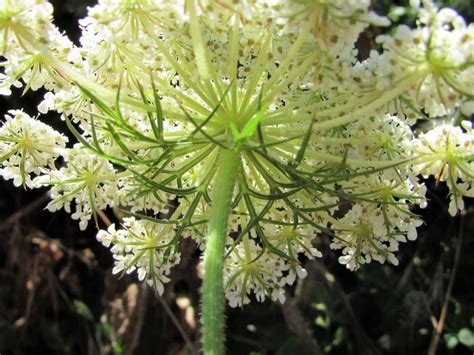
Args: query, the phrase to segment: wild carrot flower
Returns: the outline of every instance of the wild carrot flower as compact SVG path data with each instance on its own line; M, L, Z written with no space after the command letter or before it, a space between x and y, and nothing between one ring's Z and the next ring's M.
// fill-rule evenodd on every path
M46 172L49 169L55 169L54 162L63 153L68 138L56 131L47 125L31 117L22 111L18 110L10 110L5 117L5 121L2 127L0 127L0 175L6 179L13 179L14 185L19 186L23 184L26 187L33 187L33 182L31 176L39 175Z
M50 210L66 209L85 228L96 211L110 206L126 208L133 217L98 234L98 239L113 251L117 271L138 272L139 280L147 280L162 293L171 267L178 263L180 238L192 237L202 250L214 249L212 234L220 235L219 253L226 256L225 261L206 273L221 272L230 306L247 304L252 292L260 302L267 298L284 302L284 286L306 276L300 258L322 257L312 240L324 234L331 239L331 248L342 250L340 262L352 270L373 260L395 264L399 243L416 238L416 228L423 222L409 210L412 205L426 206L425 189L418 175L433 175L440 181L447 181L452 194L451 214L462 208L462 196L472 196L472 130L467 126L442 126L417 136L411 126L419 120L453 115L462 108L467 113L473 102L473 28L451 9L437 9L431 1L412 2L420 17L416 29L400 25L393 34L378 37L382 52L372 51L366 60L358 61L355 41L368 26L388 26L389 20L369 10L369 1L290 0L286 1L100 0L79 23L83 33L77 48L51 23L52 6L44 0L0 1L0 48L5 59L0 77L0 93L9 95L11 86L23 86L25 90L48 89L38 111L58 111L78 142L66 149L64 136L17 112L15 117L36 122L30 124L36 136L30 145L20 142L27 130L15 128L9 117L0 132L2 175L33 188L29 174L36 174L36 186L51 186ZM159 212L173 215L169 221L158 218ZM53 163L60 155L64 158L62 167Z

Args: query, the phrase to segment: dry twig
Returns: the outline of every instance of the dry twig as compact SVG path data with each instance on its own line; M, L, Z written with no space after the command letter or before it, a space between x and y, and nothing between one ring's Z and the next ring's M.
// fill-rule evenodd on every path
M453 267L451 272L449 281L448 286L446 290L444 302L440 313L439 320L434 322L436 325L434 328L433 333L428 352L427 355L435 355L439 344L439 340L445 325L446 318L448 309L457 269L459 264L461 251L461 247L463 238L463 218L461 215L460 221L459 234L454 258Z

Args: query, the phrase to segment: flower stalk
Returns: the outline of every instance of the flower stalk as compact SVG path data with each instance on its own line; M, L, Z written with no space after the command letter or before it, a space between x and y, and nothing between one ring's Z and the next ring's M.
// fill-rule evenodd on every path
M212 202L208 227L208 231L204 256L204 276L202 292L202 321L203 331L202 335L203 349L205 354L216 355L224 354L224 288L223 284L224 250L227 235L228 221L230 215L233 193L239 171L240 161L240 153L238 149L233 149L229 150L222 150L220 155L219 164L216 175L214 179L214 185L212 193Z

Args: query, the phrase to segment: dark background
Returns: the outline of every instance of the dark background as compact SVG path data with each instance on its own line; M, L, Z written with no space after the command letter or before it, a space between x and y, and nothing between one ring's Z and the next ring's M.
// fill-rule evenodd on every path
M401 264L397 267L371 263L353 274L337 263L337 256L329 248L329 240L321 237L316 243L325 256L321 260L305 263L309 276L295 288L289 290L286 304L254 302L242 309L227 309L227 346L229 354L391 354L426 354L433 339L436 325L442 332L436 350L436 354L472 354L474 349L474 291L472 281L474 246L472 235L474 230L474 210L470 206L464 215L451 218L447 212L446 189L429 181L429 208L417 211L427 223L419 229L419 239L402 246L398 256ZM183 338L187 337L195 348L199 348L199 280L197 269L198 260L195 245L187 240L182 243L182 264L173 270L171 283L166 285L164 297L158 297L147 287L137 282L134 275L120 279L111 275L112 259L110 253L95 240L96 230L91 224L85 232L79 231L77 222L63 211L53 213L43 210L47 202L46 190L26 191L0 179L0 354L191 354ZM77 41L79 34L77 19L83 17L91 1L53 1L57 25ZM11 97L0 99L0 113L21 108L34 116L43 92L30 92L20 98L21 92L15 92ZM454 6L471 22L474 12L470 0L443 2ZM377 33L369 28L359 41L361 52L370 45ZM378 12L387 13L396 2L379 0L373 5ZM43 119L66 133L65 128L53 113ZM400 17L401 22L412 23L414 18L407 14ZM439 318L444 309L446 316Z

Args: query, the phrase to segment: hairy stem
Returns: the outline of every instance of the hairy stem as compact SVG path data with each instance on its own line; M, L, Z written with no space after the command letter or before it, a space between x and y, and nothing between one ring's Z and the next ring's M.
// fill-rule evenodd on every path
M203 350L206 355L219 355L224 354L224 297L223 276L224 250L227 233L228 220L231 210L232 197L240 164L240 154L238 150L222 150L220 156L219 164L213 187L211 212L209 221L206 247L204 255L204 277L202 293L202 323L203 327L202 334Z

